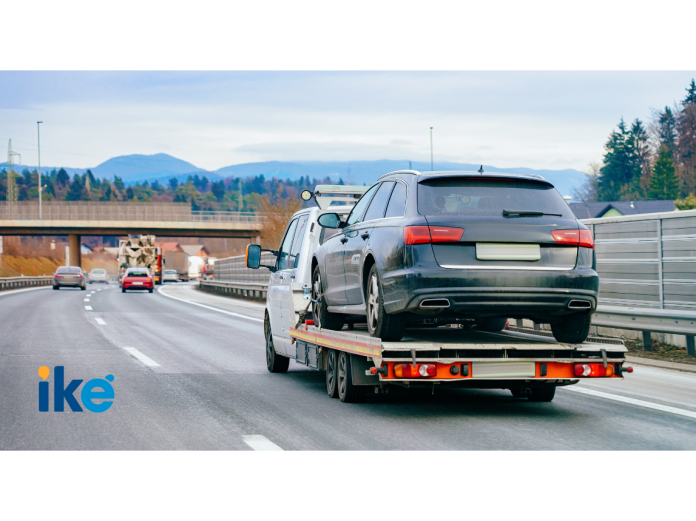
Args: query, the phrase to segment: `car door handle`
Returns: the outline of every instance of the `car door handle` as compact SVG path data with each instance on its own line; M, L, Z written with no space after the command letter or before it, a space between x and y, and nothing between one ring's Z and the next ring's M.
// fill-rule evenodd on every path
M361 236L363 240L367 240L369 238L369 234L370 233L366 232L362 234L361 235Z
M347 241L348 243L348 238L346 238L345 236L341 238L340 240L344 245Z

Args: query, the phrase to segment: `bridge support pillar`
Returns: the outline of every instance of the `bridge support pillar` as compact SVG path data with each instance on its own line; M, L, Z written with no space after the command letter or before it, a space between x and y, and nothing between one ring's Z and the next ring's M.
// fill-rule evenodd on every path
M69 258L70 266L74 266L81 267L81 236L76 234L70 234L68 238L69 253L70 259Z
M260 236L256 236L255 239L255 243L256 245L260 245L261 243L261 238Z

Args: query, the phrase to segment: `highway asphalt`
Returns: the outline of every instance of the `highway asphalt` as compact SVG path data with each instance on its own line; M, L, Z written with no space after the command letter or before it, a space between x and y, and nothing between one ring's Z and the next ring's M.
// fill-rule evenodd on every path
M373 397L363 404L344 404L327 396L323 374L292 362L288 374L271 374L266 370L262 329L263 306L202 293L186 283L166 285L154 293L121 293L117 285L89 285L87 291L42 289L0 293L0 448L8 450L85 449L328 450L412 449L425 450L524 450L529 449L696 450L696 375L640 366L623 381L591 382L559 390L552 403L533 403L512 397L508 391L437 389L435 393L403 390ZM54 366L65 366L65 380L114 377L115 400L105 413L52 411ZM51 396L49 412L38 412L39 366L50 367Z

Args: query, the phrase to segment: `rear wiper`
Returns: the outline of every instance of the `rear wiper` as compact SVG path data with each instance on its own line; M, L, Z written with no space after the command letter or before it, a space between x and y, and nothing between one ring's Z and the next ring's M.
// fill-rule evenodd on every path
M515 211L503 210L502 215L505 217L509 217L515 215L520 216L557 216L561 217L563 214L546 213L537 211Z

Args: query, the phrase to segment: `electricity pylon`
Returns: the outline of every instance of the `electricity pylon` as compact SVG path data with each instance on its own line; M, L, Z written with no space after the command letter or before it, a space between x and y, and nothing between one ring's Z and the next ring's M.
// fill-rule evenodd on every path
M7 201L10 213L10 218L14 218L14 204L17 200L17 194L15 178L15 173L13 169L13 163L16 156L18 159L17 164L21 164L21 155L18 153L13 151L11 140L10 138L8 148L8 164L7 177L6 200Z

